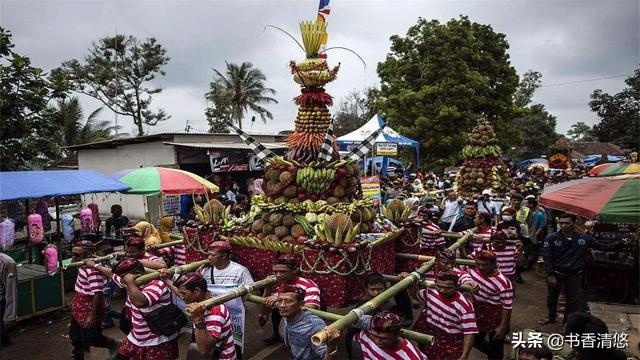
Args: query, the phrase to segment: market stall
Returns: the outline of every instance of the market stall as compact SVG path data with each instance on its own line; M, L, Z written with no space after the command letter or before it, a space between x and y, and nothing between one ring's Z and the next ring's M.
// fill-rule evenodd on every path
M547 208L568 212L590 220L596 220L593 230L593 235L605 242L617 243L621 241L623 245L616 251L592 251L593 262L587 275L587 280L593 288L604 294L612 301L638 303L638 260L639 248L638 244L640 216L640 174L607 177L591 177L570 181L547 187L540 198L540 204Z
M48 271L42 263L32 263L34 257L30 255L33 251L40 252L44 246L43 241L34 242L30 241L27 250L29 254L27 263L20 262L18 268L18 321L27 318L61 308L65 306L64 295L64 281L65 275L61 267L63 259L61 225L61 216L59 202L60 197L83 194L123 191L128 190L128 186L111 178L92 170L63 170L59 171L30 171L0 172L0 201L13 201L20 200L25 201L25 209L30 209L28 200L44 198L53 198L56 208L55 220L56 224L55 233L47 235L48 243L57 243L59 268L57 272ZM27 225L27 238L31 239L30 228ZM5 250L11 255L10 248Z

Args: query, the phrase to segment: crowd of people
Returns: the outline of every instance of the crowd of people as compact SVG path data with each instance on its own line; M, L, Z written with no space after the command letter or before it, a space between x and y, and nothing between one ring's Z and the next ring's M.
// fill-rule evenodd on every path
M566 304L563 319L566 333L608 331L602 322L582 312L580 304L585 251L591 248L611 249L617 246L600 242L582 229L575 216L567 213L553 214L539 205L538 196L546 177L529 178L525 172L516 175L511 188L484 190L469 196L461 196L454 191L452 177L420 173L383 182L383 201L402 199L414 205L413 221L420 227L420 254L436 256L436 265L421 278L436 284L426 288L414 286L397 294L370 314L361 314L358 322L341 333L306 309L325 309L322 291L315 282L301 276L299 259L290 255L278 256L271 270L277 281L276 285L256 293L264 297L264 306L257 316L260 326L271 322L273 334L263 341L268 345L283 342L294 360L336 358L342 336L348 359L468 359L474 347L491 359L503 359L511 328L511 318L517 284L524 283L522 273L533 269L543 259L548 289L547 299L548 315L537 322L544 325L558 321L557 306L559 294L564 293ZM231 244L225 241L212 241L207 248L208 263L196 271L175 275L167 268L185 264L185 246L179 245L152 251L148 245L162 243L174 227L173 218L163 218L158 229L144 221L131 226L119 205L113 205L105 230L126 238L122 254L113 266L94 261L93 257L111 254L114 248L89 235L78 236L72 247L73 260L85 263L79 268L71 306L72 318L69 330L73 359L84 359L87 350L93 347L107 348L111 359L175 359L185 350L189 359L241 359L243 354L234 341L229 310L224 304L206 308L202 302L212 297L207 287L212 284L250 285L255 281L248 269L234 260ZM233 215L240 217L249 210L249 197L238 193L234 184L222 184L220 199L234 207ZM387 289L388 281L382 274L370 273L364 279L365 294L360 303L365 303ZM597 352L575 348L571 359L616 359L622 355L614 350ZM435 336L429 345L413 343L403 336L402 327ZM549 349L522 349L518 359L551 359ZM178 335L185 326L191 327L191 340L188 349L179 349ZM115 326L114 318L123 334L121 340L104 336L103 329ZM112 300L115 289L121 289L124 301L122 311L115 311ZM152 270L159 271L159 278L139 285L135 279ZM325 330L329 341L316 347L311 341L311 335ZM458 238L472 232L468 243L456 250L447 248ZM185 302L191 325L177 305L177 298ZM414 320L413 309L419 303L421 311ZM255 181L253 191L260 192L260 181ZM397 277L404 278L413 274L401 272Z

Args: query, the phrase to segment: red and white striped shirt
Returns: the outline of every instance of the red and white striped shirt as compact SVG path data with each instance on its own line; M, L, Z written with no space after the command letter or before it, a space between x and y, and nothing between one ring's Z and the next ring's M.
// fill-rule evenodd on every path
M511 244L507 244L504 248L500 249L496 248L493 244L490 249L496 254L497 260L498 269L503 275L508 276L514 275L516 270L516 262L518 258L519 254L519 250L516 245ZM471 255L472 258L474 258L476 254L475 250Z
M454 266L450 271L457 275L459 279L458 281L458 285L461 285L472 281L472 280L466 271ZM436 281L436 272L442 271L438 268L437 264L433 269L426 273L423 277L424 280L431 281Z
M130 307L131 313L132 328L126 339L135 345L145 347L158 345L172 340L178 336L178 333L168 337L163 335L157 334L152 332L149 327L143 316L163 306L171 304L171 293L165 283L159 280L153 280L140 288L147 301L147 306L140 308L136 307L128 295L125 305ZM121 287L126 287L121 278L115 274L112 278L117 285Z
M429 249L433 249L439 246L446 245L446 241L445 241L444 237L437 235L431 235L426 232L438 232L442 230L438 225L431 221L422 221L422 230L420 247L424 249L424 248Z
M225 305L219 305L207 310L206 317L205 316L206 329L212 336L220 341L226 340L221 350L219 360L232 360L236 359L236 355L232 330L230 317L228 309Z
M305 290L304 304L307 306L315 306L319 307L321 303L320 298L320 290L316 283L311 280L300 277L296 277L296 278L292 284L289 284ZM274 293L279 293L284 284L279 284L275 289Z
M164 260L160 257L151 253L147 252L145 252L143 257L140 259L139 260L151 261L156 262L163 262L164 264Z
M94 295L98 293L102 293L104 288L108 281L107 277L101 274L98 270L84 266L79 268L75 285L75 292L80 294L89 295Z
M475 268L471 268L469 271L469 277L479 285L479 290L473 294L475 301L483 302L495 305L500 305L505 309L512 309L513 299L513 288L510 280L498 271L491 275L485 275Z
M443 297L434 289L421 289L417 294L417 298L424 302L426 305L424 309L426 313L428 323L433 325L450 334L473 334L478 332L474 309L471 301L458 292L450 299Z
M362 331L356 335L355 339L361 347L364 360L427 360L427 356L418 349L414 344L403 338L402 339L402 343L398 347L393 349L381 348L372 340L367 331Z
M159 249L159 252L164 256L172 259L173 263L173 266L178 266L186 264L186 249L184 245L176 245L169 247Z
M492 237L490 236L497 231L497 228L493 226L489 226L482 230L479 230L474 234L479 236L486 240L488 240ZM475 238L471 241L471 245L472 247L474 252L478 252L482 249L485 244L489 247L489 243L485 241L477 240Z

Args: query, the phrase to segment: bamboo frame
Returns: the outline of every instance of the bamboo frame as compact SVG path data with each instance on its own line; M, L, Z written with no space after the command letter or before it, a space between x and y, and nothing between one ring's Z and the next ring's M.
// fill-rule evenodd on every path
M396 258L402 259L413 260L423 262L431 261L437 257L416 254L396 253ZM459 265L475 266L475 261L471 259L455 259L455 263Z

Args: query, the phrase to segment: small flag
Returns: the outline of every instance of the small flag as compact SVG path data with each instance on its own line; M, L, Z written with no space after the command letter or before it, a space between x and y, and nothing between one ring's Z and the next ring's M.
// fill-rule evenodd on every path
M330 162L332 158L333 150L333 144L334 140L333 135L333 124L332 122L326 132L322 147L318 156L318 160L323 161Z
M327 23L330 12L330 5L329 7L330 0L320 0L319 5L317 16L317 22ZM327 54L323 52L326 48L328 37L327 33L325 32L324 36L323 36L318 56L320 58L327 58Z
M233 124L227 121L228 126L232 128L250 148L256 155L258 159L263 160L266 158L274 155L274 153L268 149L262 144L254 139L246 133L241 129L237 127Z
M382 132L386 125L385 122L379 129L375 131L371 134L361 143L348 154L347 154L345 158L357 161L365 156L369 151L369 147L372 147L380 133Z

